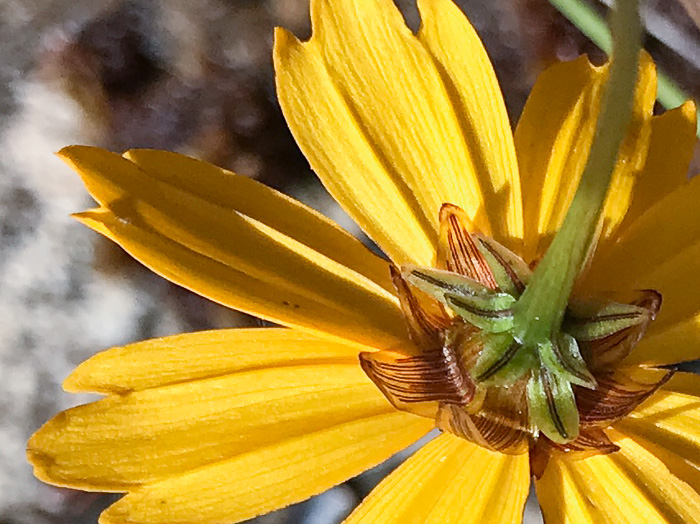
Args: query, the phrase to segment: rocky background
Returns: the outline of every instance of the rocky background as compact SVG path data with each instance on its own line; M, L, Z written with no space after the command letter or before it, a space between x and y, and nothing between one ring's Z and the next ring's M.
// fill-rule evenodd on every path
M221 308L164 281L141 268L118 249L68 217L91 203L77 177L52 154L63 146L74 143L96 144L117 151L133 147L165 148L197 156L258 179L308 203L360 234L320 187L291 138L275 100L271 60L272 28L281 24L302 37L310 35L307 0L75 0L0 0L0 287L0 524L95 523L98 514L114 497L53 488L35 481L23 456L27 437L55 412L90 399L62 393L60 383L75 365L99 350L145 338L208 328L258 324L255 319ZM603 56L543 0L461 0L460 4L482 35L503 86L512 120L516 120L536 74L549 62L588 52L598 61ZM648 47L667 70L698 98L699 33L691 17L676 0L654 0L647 3ZM261 523L329 524L340 520L402 457L397 458L310 501L256 520ZM418 16L411 2L399 2L411 26L418 27ZM535 505L527 508L528 523L542 521Z

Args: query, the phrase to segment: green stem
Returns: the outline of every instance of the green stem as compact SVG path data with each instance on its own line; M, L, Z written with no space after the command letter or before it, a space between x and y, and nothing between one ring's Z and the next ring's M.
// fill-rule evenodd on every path
M612 40L609 28L603 18L583 0L550 0L551 4L558 10L574 25L606 53L610 54L612 47ZM659 68L657 72L658 77L657 96L660 103L667 109L672 109L679 106L691 97L676 85L671 77ZM700 138L700 118L697 123L697 134Z
M609 28L603 18L589 5L581 0L550 0L551 4L575 26L598 46L607 53L610 54L612 47L612 39Z
M515 335L525 346L535 346L550 340L559 329L574 283L585 264L587 257L596 237L597 229L620 146L631 118L634 89L638 70L638 59L641 48L642 29L637 0L617 0L616 8L612 12L611 22L613 39L613 49L608 81L602 99L601 111L587 164L582 175L579 186L561 228L555 236L549 249L533 274L528 287L514 307L515 323Z
M672 109L681 105L690 98L682 89L680 89L668 75L659 70L657 72L657 98L666 109ZM700 119L697 122L697 130L696 134L700 137Z

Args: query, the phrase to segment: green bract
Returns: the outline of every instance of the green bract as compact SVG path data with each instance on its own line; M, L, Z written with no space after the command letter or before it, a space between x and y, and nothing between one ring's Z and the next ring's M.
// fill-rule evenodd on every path
M609 339L648 322L652 313L644 307L614 302L572 300L564 310L564 318L560 329L537 344L519 338L514 321L513 306L517 303L522 288L530 279L530 271L521 259L494 241L477 238L479 249L497 282L497 289L492 289L469 277L441 269L404 266L402 274L407 282L438 301L464 323L454 323L450 330L464 330L464 324L479 331L463 344L461 359L475 347L479 348L476 360L468 371L473 381L483 388L511 385L522 379L527 380L527 400L531 430L535 434L541 432L554 442L565 443L574 440L579 435L579 418L573 386L596 389L596 380L590 372L579 343L587 347L592 343ZM449 335L450 344L459 337Z

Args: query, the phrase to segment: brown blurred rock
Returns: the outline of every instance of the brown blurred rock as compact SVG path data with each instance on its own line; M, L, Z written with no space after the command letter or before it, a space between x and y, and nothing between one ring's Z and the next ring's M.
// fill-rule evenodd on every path
M264 2L227 2L211 0L194 4L186 2L151 2L143 0L109 5L100 15L86 22L59 46L45 55L45 71L58 79L69 94L79 101L98 133L95 140L105 147L119 151L135 147L148 147L185 152L275 185L307 175L306 163L294 144L275 101L272 84L271 35L276 21ZM297 7L285 10L278 4L276 13L291 22L295 16L307 15ZM291 25L304 26L302 21Z

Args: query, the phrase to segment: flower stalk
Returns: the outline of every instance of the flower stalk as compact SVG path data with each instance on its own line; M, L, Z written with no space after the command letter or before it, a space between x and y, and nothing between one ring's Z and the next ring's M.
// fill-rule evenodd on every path
M584 268L590 252L596 242L596 235L619 149L631 118L634 89L638 70L638 59L641 48L642 29L637 0L618 0L611 19L613 47L609 77L602 101L602 107L589 157L578 188L561 228L555 236L549 249L533 274L530 283L520 299L514 306L515 336L526 346L537 346L550 340L558 333L576 279Z
M574 385L595 390L596 383L581 356L576 340L561 329L575 282L584 269L594 249L600 229L602 214L620 148L631 119L634 91L637 78L642 32L638 0L618 0L612 13L611 24L613 38L610 71L601 104L601 111L588 160L575 195L563 223L542 260L532 275L526 290L512 307L513 323L512 336L522 347L521 351L538 355L526 388L531 422L536 432L541 431L556 443L564 444L577 438L579 434L579 416Z

